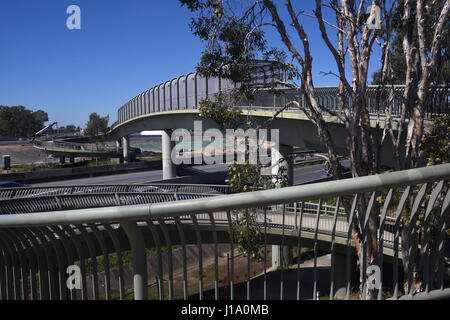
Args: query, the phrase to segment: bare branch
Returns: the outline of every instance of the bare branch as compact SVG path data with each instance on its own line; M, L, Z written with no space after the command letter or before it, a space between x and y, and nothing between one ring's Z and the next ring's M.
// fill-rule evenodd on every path
M352 89L346 78L345 74L345 70L344 63L345 59L341 56L331 43L327 34L325 27L321 8L322 4L321 0L316 0L316 11L315 9L317 19L321 33L323 39L334 57L340 74L339 79L341 80L348 91L351 92Z
M278 14L278 12L272 1L268 0L264 0L264 5L267 7L271 14L272 18L276 25L283 42L287 47L288 49L302 66L304 65L304 61L303 58L293 45L288 36L286 30L285 26L283 22L280 18Z
M339 31L344 32L344 30L333 24L325 20L323 20L324 23L334 28ZM303 11L301 11L296 15L299 16L297 15L302 15L310 17L318 19L317 18L317 16L308 14Z
M340 76L337 74L331 71L327 72L320 71L319 73L325 75L323 76L332 75L336 77L336 78L340 79Z

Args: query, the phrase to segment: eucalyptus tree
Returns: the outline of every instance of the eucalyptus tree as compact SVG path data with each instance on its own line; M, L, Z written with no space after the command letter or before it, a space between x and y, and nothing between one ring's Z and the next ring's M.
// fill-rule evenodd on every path
M404 0L395 1L378 0L368 1L344 0L315 0L311 14L302 9L302 2L260 0L237 1L229 0L180 0L193 14L190 27L193 33L207 43L196 70L205 76L220 76L239 84L238 88L250 100L258 90L267 89L276 94L281 93L287 88L301 93L306 103L291 101L281 108L276 114L293 105L301 110L316 127L318 135L326 148L333 175L337 180L342 178L335 141L325 119L325 115L336 116L346 129L346 145L354 177L376 174L378 167L380 145L391 139L398 169L417 167L420 163L420 149L423 133L423 115L429 101L430 86L440 68L443 54L443 32L448 29L448 19L450 0L442 1ZM391 50L395 33L393 25L401 22L404 62L406 67L400 119L396 127L389 108L389 97L380 102L384 107L384 130L381 140L370 131L370 119L366 95L369 79L368 71L371 60L377 58L373 56L374 46L379 45L381 49L381 69L378 80L386 87L392 65ZM369 205L371 195L365 195L358 198L357 209L360 218L350 222L353 226L352 235L358 254L361 285L365 280L362 265L364 251L368 265L377 264L378 254L377 236L379 227L380 203L376 200L373 206ZM332 57L334 68L325 74L337 77L340 111L330 110L319 102L313 75L313 54L310 43L311 36L320 37ZM261 60L273 60L274 69L281 69L286 77L272 77L267 81L257 81L251 76L259 69ZM317 26L317 34L308 34L304 27L305 19L312 19ZM282 44L279 48L274 46L269 35L278 36ZM371 299L376 298L376 290L367 290L364 298ZM349 214L351 205L349 200L344 200L343 204ZM363 233L367 238L367 250L363 249ZM367 211L367 220L362 218ZM367 221L367 232L363 232ZM405 260L408 253L403 251Z

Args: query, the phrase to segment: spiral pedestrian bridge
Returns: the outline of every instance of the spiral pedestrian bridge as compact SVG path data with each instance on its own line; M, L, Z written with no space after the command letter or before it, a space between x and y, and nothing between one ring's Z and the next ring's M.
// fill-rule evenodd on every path
M234 254L238 245L238 235L233 228L239 217L251 212L253 218L248 220L248 230L258 230L257 236L261 254L266 258L268 245L291 246L300 253L300 247L310 247L313 253L314 269L312 287L306 298L314 299L319 281L317 264L318 253L324 250L332 253L328 284L329 298L350 298L354 268L355 242L352 225L357 224L361 230L360 241L363 252L369 249L368 244L372 239L368 228L374 211L380 231L375 235L378 249L377 262L381 269L381 289L377 297L381 300L383 291L388 287L392 299L440 299L450 297L449 283L446 277L448 253L448 222L450 163L435 166L357 178L243 193L232 193L228 187L215 185L171 185L87 186L16 189L0 190L0 299L101 299L124 298L126 291L124 284L127 276L132 277L134 299L148 299L149 284L155 282L159 298L187 299L194 294L204 300L204 268L202 255L205 245L213 245L213 271L214 285L212 298L221 299L223 290L222 273L218 265L218 245L229 245L231 260L229 283L230 298L235 299L234 289L241 285L246 287L246 299L273 298L270 285L267 281L270 262L264 259L264 267L259 276L251 276L250 271L240 284L235 274ZM297 281L284 283L283 275L287 266L281 253L281 282L277 285L281 299L288 299L288 291L295 292L294 298L305 298L301 280L302 266L297 264ZM198 276L194 280L186 275L191 267L185 258L192 245L196 248ZM174 295L174 270L181 267L183 276L182 297ZM68 271L70 266L79 266L80 288L70 286L68 280L71 275ZM372 262L363 259L362 290L369 290L366 269ZM154 250L157 262L155 270L150 270L147 261L148 249ZM174 266L172 251L181 248L183 259L182 266ZM126 273L123 258L131 252L132 274ZM368 200L366 212L359 212L356 204L362 196ZM419 243L420 255L402 256L413 249L414 238ZM421 273L413 272L414 259L420 259ZM255 291L254 283L262 280L263 290ZM421 290L413 291L413 283L421 280ZM403 282L409 284L410 291L403 292ZM189 284L192 280L198 284L194 292ZM406 236L411 247L402 248ZM152 271L156 276L156 280L147 278ZM409 267L406 274L401 270L406 263ZM255 262L248 258L248 270Z

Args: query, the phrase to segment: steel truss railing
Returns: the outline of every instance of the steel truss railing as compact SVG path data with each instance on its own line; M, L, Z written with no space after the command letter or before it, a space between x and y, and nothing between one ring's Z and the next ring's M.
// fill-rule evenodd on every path
M218 244L228 243L231 254L229 291L231 299L313 299L322 282L317 273L317 261L319 250L331 250L331 265L327 290L331 299L338 292L344 291L344 297L349 299L352 287L352 258L353 252L352 228L348 221L357 221L362 227L361 242L362 250L367 251L369 214L379 205L379 223L381 232L377 234L378 264L381 269L381 287L391 286L392 298L436 299L450 297L450 292L445 279L445 257L446 235L450 194L448 183L450 176L450 164L337 181L245 193L214 196L185 200L173 196L173 201L97 208L0 215L0 299L112 299L116 291L118 298L125 298L125 268L122 257L130 249L133 257L133 294L136 299L147 299L147 284L154 281L148 278L146 248L156 248L156 286L160 298L188 298L197 292L200 299L223 298L223 289L219 281L224 274L218 263ZM259 227L264 265L262 276L254 277L248 272L243 286L236 283L235 255L236 245L235 233L231 232L232 221L248 209L254 216L254 224ZM268 245L295 246L299 255L301 246L312 245L314 264L311 287L300 281L307 270L300 265L296 267L297 281L282 281L288 275L285 264L281 263L280 280L274 285L271 281L267 266ZM423 291L415 294L412 290L414 277L413 268L409 268L406 275L398 271L401 264L414 265L416 256L411 254L404 260L400 247L405 236L413 243L417 238L422 252L420 263L423 273L419 273ZM203 273L206 269L202 248L208 243L214 246L214 282L212 291L207 290ZM196 245L198 257L198 291L187 285L193 280L187 276L189 266L186 259L188 245ZM76 263L81 268L81 290L69 290L66 285L67 267ZM181 245L182 265L174 265L174 245ZM366 212L358 212L355 204L364 195L368 200ZM174 279L176 269L183 275L182 289L175 287ZM339 203L348 200L352 205L348 214L342 214ZM402 274L412 291L402 293L400 281ZM392 276L388 277L382 265L389 260L392 264ZM104 272L97 272L99 256L103 257ZM409 216L410 225L403 225L401 215ZM118 255L117 264L112 267L111 253ZM263 281L263 290L255 290L257 281ZM362 290L368 290L368 283L364 280ZM379 290L376 297L381 300L383 291ZM247 258L248 270L254 262ZM416 227L416 221L421 221L420 229ZM410 252L414 248L410 245L405 252ZM363 258L362 265L367 266L368 262ZM434 275L429 271L436 266ZM88 264L92 272L88 275Z

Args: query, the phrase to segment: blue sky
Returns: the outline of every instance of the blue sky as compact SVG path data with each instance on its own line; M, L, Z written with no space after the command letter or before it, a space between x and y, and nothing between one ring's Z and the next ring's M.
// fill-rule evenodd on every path
M68 0L0 0L0 105L23 105L32 110L43 109L48 113L51 121L57 121L60 126L70 124L84 126L91 112L96 112L103 116L109 114L111 124L117 119L117 109L135 95L159 83L194 70L204 46L188 29L191 13L176 0ZM316 85L336 85L337 78L320 75L320 71L336 70L334 62L321 40L317 24L313 19L304 17L303 21L310 40L314 61L314 80ZM81 30L68 30L66 26L67 7L74 4L81 8ZM270 46L282 46L278 34L269 34ZM379 57L378 49L371 62L371 72L377 68ZM311 2L300 1L301 7L311 14ZM335 34L335 30L330 29L330 36Z

